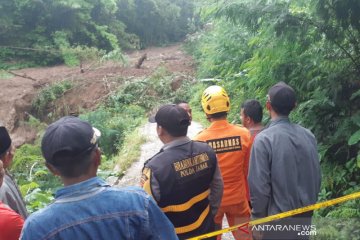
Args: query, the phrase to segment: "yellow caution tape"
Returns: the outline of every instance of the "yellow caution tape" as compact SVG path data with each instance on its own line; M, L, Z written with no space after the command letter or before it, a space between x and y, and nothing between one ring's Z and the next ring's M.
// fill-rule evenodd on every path
M311 211L341 203L343 202L360 198L360 192L356 192L356 193L351 194L341 197L323 202L292 210L263 218L258 219L244 223L220 230L194 237L187 240L197 240L204 239L219 235L228 232L230 232L251 226L265 223L280 219L285 218L306 212Z

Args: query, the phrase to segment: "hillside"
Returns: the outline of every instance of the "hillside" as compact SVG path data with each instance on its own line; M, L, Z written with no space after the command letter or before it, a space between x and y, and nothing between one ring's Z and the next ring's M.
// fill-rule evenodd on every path
M122 64L109 62L101 65L97 65L89 64L84 66L85 72L81 73L78 67L68 67L63 65L51 67L30 68L13 71L16 74L24 77L8 75L0 77L2 84L2 90L0 94L0 103L2 107L0 110L0 118L3 123L10 131L16 146L33 141L36 136L36 131L24 123L28 118L32 110L32 101L41 90L53 83L66 80L73 83L72 88L68 90L62 98L57 100L56 104L56 109L62 114L78 114L79 109L88 110L92 110L100 103L125 80L130 80L151 75L158 67L163 66L170 72L180 76L192 76L194 72L194 67L192 58L184 53L179 44L166 47L155 47L133 52L127 54L128 62L124 67ZM147 57L140 69L135 68L134 65L145 52ZM66 105L66 111L63 109Z

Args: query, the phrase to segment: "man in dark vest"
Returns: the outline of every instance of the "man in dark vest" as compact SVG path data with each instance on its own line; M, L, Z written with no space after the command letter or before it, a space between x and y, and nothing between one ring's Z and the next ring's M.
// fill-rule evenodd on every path
M214 218L220 204L223 192L223 182L215 153L208 144L202 142L192 141L186 136L190 120L189 114L179 106L172 104L161 106L155 116L150 118L150 122L157 122L156 130L160 140L165 144L158 153L146 162L142 172L141 184L146 191L153 196L159 206L174 225L176 233L180 239L186 239L210 232L214 230Z

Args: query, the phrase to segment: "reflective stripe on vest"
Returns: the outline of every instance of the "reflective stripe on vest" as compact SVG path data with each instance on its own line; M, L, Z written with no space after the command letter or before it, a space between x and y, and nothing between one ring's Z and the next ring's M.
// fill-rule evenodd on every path
M176 234L180 234L192 231L198 228L203 222L209 213L210 208L209 205L208 205L206 209L202 212L198 219L198 220L191 224L186 226L180 227L175 228L175 230Z
M199 202L208 197L210 193L210 191L209 189L204 192L194 197L187 202L182 204L175 205L171 205L163 208L161 208L163 212L178 212L185 211L192 207L195 203Z
M209 189L192 198L188 201L182 204L166 206L166 207L161 208L164 213L175 212L183 212L188 210L197 203L202 201L207 200L208 197L210 193ZM189 225L178 227L175 226L175 230L177 234L181 234L189 232L199 228L204 221L207 216L208 216L210 208L208 204L197 220Z

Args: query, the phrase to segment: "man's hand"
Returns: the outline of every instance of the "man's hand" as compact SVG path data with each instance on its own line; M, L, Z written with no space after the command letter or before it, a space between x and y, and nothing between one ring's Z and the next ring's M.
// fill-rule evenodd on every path
M261 231L257 231L253 229L252 232L253 240L262 240L263 236L263 233Z

